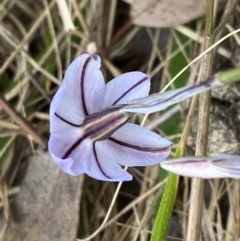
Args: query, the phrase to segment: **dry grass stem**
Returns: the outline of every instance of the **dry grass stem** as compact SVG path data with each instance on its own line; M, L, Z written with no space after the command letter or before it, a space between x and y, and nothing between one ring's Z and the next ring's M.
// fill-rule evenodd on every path
M60 16L61 16L64 27L64 29L67 33L68 32L75 29L74 23L73 23L69 9L65 0L56 0L59 10ZM46 5L46 1L44 1L45 3Z

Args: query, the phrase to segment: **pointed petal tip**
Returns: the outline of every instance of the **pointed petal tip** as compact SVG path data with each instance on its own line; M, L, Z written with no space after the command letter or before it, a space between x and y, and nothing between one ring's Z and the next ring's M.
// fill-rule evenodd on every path
M99 55L92 55L92 56L96 62L97 61L100 60L101 62L101 59Z
M89 176L97 180L103 181L114 182L119 182L132 181L133 178L131 174L130 174L125 170L123 169L122 168L120 172L120 165L119 168L119 172L118 170L116 174L116 169L115 172L116 176L115 177L112 172L111 174L113 175L110 176L108 176L104 173L98 170L85 170L85 173ZM113 169L112 171L114 172Z
M72 176L76 176L79 175L73 172L71 167L72 167L74 160L72 158L62 159L54 155L51 151L50 149L49 152L54 162L59 166L61 170L68 174Z
M133 179L132 175L127 172L127 175L124 176L120 178L113 179L109 179L108 181L115 182L119 182L132 181Z
M75 170L76 168L73 168L74 161L75 160L71 157L64 159L62 157L62 151L64 152L62 147L60 146L65 145L61 143L61 139L59 139L55 138L55 135L51 135L48 144L48 149L53 161L59 166L61 170L68 174L72 176L76 176L85 172L82 166L77 168L77 171ZM55 142L58 141L57 143Z
M117 177L112 176L110 177L105 175L105 173L100 173L100 171L96 171L90 170L92 171L86 170L85 169L85 173L89 176L97 180L103 181L114 182L119 182L132 181L133 178L131 174L130 174L126 171L122 169L122 172L120 173L118 172L116 176Z
M94 177L95 176L91 176L91 177L96 179L97 180L102 181L115 182L119 182L132 181L133 179L132 175L129 174L129 175L119 178L102 178L102 179Z
M92 63L94 67L94 69L96 68L100 68L101 64L101 60L100 56L96 55L92 55L85 53L78 55L70 64L66 71L65 76L70 72L73 72L78 73L83 66L85 62L86 62L89 57L93 60ZM76 71L76 67L77 69L79 71Z

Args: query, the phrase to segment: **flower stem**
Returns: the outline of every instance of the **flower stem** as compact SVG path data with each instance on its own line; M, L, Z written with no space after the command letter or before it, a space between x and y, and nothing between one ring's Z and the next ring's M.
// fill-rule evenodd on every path
M159 207L154 225L152 234L151 239L150 241L165 241L168 233L169 223L169 222L171 218L174 205L177 192L178 186L179 177L177 175L170 173L168 177L167 183L165 187L161 202Z
M229 70L220 72L215 75L216 79L222 84L227 84L232 83L236 81L239 81L240 79L240 68L236 68Z

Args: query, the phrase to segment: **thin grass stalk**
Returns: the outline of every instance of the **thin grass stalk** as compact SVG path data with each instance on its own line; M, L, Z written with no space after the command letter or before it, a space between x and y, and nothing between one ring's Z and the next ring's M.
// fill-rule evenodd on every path
M203 203L204 181L202 180L194 178L192 181L190 199L187 236L187 241L200 240L201 236L201 227L202 209ZM210 91L204 93L199 96L199 108L198 127L196 145L196 149L195 156L203 156L207 155L208 134L209 124L210 108L211 96ZM206 0L206 14L205 23L204 50L208 49L212 45L213 41L212 35L213 31L213 18L214 0ZM209 51L203 58L202 65L201 79L203 80L211 76L212 72L212 67L213 51Z

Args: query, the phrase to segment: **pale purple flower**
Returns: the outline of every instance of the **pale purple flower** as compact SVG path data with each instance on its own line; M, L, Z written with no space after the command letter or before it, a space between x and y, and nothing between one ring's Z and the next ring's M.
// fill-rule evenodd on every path
M62 85L55 95L50 107L50 130L51 134L49 142L49 151L53 159L59 166L62 170L71 175L77 175L85 173L92 177L100 180L115 181L127 181L132 179L132 176L119 165L136 166L146 166L155 164L160 162L169 156L171 148L171 142L148 130L143 127L130 123L131 115L126 114L122 109L128 101L148 96L150 85L150 81L147 75L140 72L132 72L121 75L111 81L105 85L104 79L100 69L100 57L83 54L75 59L66 72Z
M161 167L166 170L183 176L200 178L204 179L219 178L233 178L240 179L240 155L232 154L219 153L217 154L213 154L208 157L183 157L165 161L161 162Z
M201 92L220 86L229 82L226 77L226 73L220 73L198 84L164 92L165 93L158 93L148 96L150 85L150 81L147 75L140 72L132 72L121 75L111 81L105 85L103 76L100 70L100 57L83 54L74 60L67 70L62 84L53 99L50 109L50 130L51 134L49 142L49 151L54 161L59 165L62 170L71 175L77 175L85 173L92 177L102 180L115 181L124 181L131 180L132 176L119 165L136 166L147 166L159 163L169 156L171 148L171 142L161 137L155 133L137 125L129 123L133 113L151 113L162 110L173 104L181 101ZM231 78L231 81L235 81L239 78ZM233 75L231 71L230 76L236 75Z

